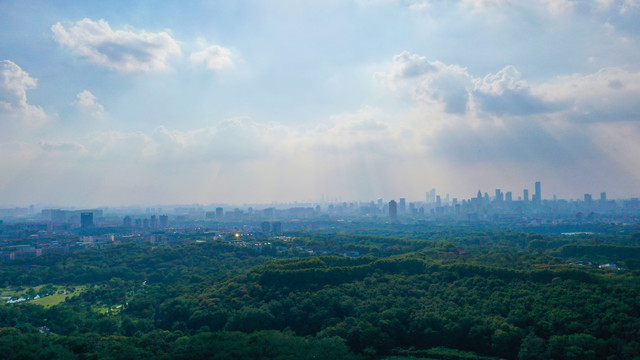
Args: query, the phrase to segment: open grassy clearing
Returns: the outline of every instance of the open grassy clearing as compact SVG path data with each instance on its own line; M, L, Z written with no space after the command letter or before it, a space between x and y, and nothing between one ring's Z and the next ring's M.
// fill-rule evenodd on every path
M47 307L49 307L64 302L66 298L78 295L86 290L86 286L82 285L84 286L79 286L75 287L73 292L66 291L59 289L55 294L37 299L31 300L28 302L35 304L41 305Z
M0 296L7 297L18 298L22 297L25 298L29 297L29 293L33 297L41 292L44 287L50 287L49 292L53 291L53 295L45 296L41 295L41 298L28 300L25 302L41 305L48 307L64 302L67 297L75 296L85 291L87 287L85 285L79 286L70 286L46 284L42 284L34 287L23 287L11 288L13 287L0 288Z
M93 310L94 311L100 314L105 314L109 313L112 315L119 314L122 310L122 305L114 305L110 307L106 306L94 307Z

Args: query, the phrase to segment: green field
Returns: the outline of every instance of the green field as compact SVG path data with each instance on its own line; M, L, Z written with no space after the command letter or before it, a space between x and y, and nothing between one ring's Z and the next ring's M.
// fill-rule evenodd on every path
M86 290L86 286L79 286L75 288L75 292L60 292L63 290L59 290L56 294L28 301L31 303L40 305L48 307L64 302L66 298L78 295Z
M110 313L112 315L118 314L122 309L122 305L113 305L115 306L107 307L108 306L93 307L93 311L94 311L100 314L106 314Z
M86 286L75 286L73 292L65 291L66 286L58 285L53 285L56 289L55 294L36 299L28 300L27 302L48 307L64 302L66 298L78 295L79 294L86 290ZM0 296L6 296L17 297L24 296L29 288L19 288L17 289L9 287L0 289ZM37 293L46 285L41 285L30 288Z

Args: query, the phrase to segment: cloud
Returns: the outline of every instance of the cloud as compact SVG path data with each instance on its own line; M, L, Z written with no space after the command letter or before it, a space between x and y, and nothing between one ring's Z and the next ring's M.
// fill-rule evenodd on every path
M624 14L631 11L637 11L640 7L640 0L624 0L624 1L620 9L620 14Z
M43 122L47 118L44 112L39 106L30 105L27 100L27 90L37 87L37 80L31 77L16 64L9 60L2 60L0 63L0 117L21 121L30 124L35 124Z
M109 24L104 20L95 21L85 18L67 29L60 23L54 24L51 28L55 40L61 45L70 49L77 55L86 59L90 62L116 71L129 72L161 70L166 68L169 60L173 57L180 56L181 52L179 44L167 32L152 33L143 31L139 32L128 30L112 30Z
M195 52L190 55L190 60L194 63L203 65L212 70L217 71L234 66L232 51L219 45L212 45L200 51Z
M466 113L469 96L469 90L472 86L472 80L465 68L455 65L447 65L438 61L430 61L425 57L405 51L393 57L389 73L376 73L375 77L394 91L407 91L417 100L429 103L438 102L444 105L446 113L461 114Z
M511 119L505 122L485 122L480 126L474 126L462 121L452 122L435 136L428 139L430 151L434 156L445 158L449 161L466 164L505 164L516 169L519 165L543 162L557 166L567 166L581 159L587 158L592 159L599 155L597 149L584 131L577 131L574 127L562 128L547 125L544 118L528 118L524 119Z
M565 111L559 114L572 121L585 122L595 122L640 121L640 104L637 100L640 96L640 72L634 72L621 68L605 68L593 74L577 74L569 76L560 77L555 81L540 85L537 90L549 98L553 98L559 101L572 104Z
M202 161L241 162L263 157L268 155L269 149L266 139L269 135L269 128L246 118L239 117L224 120L213 126L184 132L175 130L169 130L161 125L150 135L153 151L149 153L159 160L164 159L178 159L182 161L197 162Z
M575 4L573 1L563 0L540 0L545 5L547 9L552 15L556 16L561 15L565 13L573 11Z
M502 6L508 4L509 0L462 0L461 3L464 7L469 7L473 9L492 8L490 7Z
M155 145L150 136L141 132L135 132L127 133L116 131L109 131L105 132L92 134L83 140L83 146L88 150L88 157L94 161L98 161L107 164L141 163L153 157L155 153Z
M103 106L96 101L97 99L89 90L84 90L77 94L74 103L82 112L85 112L94 118L101 119L105 118L106 114Z
M400 5L409 9L413 11L420 11L429 9L431 5L431 0L355 0L355 3L360 6L367 7L372 6L395 5Z
M460 65L448 65L438 61L429 61L426 57L405 52L394 56L387 72L378 73L374 76L392 91L398 93L408 93L421 107L440 106L448 114L467 115L471 113L479 118L497 116L507 120L515 115L520 117L544 114L555 120L577 122L640 121L640 104L637 100L640 96L640 73L617 67L605 68L591 74L576 74L569 76L562 76L549 81L534 85L529 84L514 66L508 65L496 73L488 74L481 78L472 76Z
M567 106L567 104L557 103L544 100L542 97L533 95L530 87L527 82L521 79L521 74L512 66L507 66L495 74L488 74L482 79L476 79L473 94L473 98L483 111L499 115L527 115L552 112Z
M543 99L533 94L532 90L513 66L508 66L494 74L489 74L481 79L472 77L465 68L458 65L448 65L438 61L429 61L426 57L404 51L394 57L388 73L377 73L376 78L382 81L391 91L405 91L410 93L413 98L424 104L441 104L447 114L466 114L470 107L470 103L476 104L479 110L487 113L501 115L509 114L514 115L524 115L551 112L557 110L561 105Z
M67 152L77 152L77 153L85 151L84 146L74 142L66 142L58 143L48 142L42 141L44 142L40 142L40 148L46 152L58 151Z
M273 134L274 127L257 123L247 118L230 118L222 121L213 126L187 131L171 130L164 126L160 126L148 133L138 132L128 132L111 131L92 134L83 139L82 146L87 149L87 156L95 161L110 163L142 163L165 166L169 164L176 166L203 164L211 162L231 163L249 161L267 156L269 152L273 147L274 139L278 136Z
M388 136L381 138L369 137L368 144L397 149L402 154L400 159L422 159L433 166L443 167L442 174L467 174L483 182L481 173L487 178L543 176L554 181L568 193L574 191L562 183L562 179L568 179L582 188L617 186L630 190L634 179L640 178L633 156L636 152L640 127L640 73L624 68L605 68L590 74L577 74L549 79L537 84L530 84L514 66L507 66L496 72L477 77L467 73L463 67L429 60L423 56L404 52L395 56L385 72L376 74L376 78L394 92L404 92L412 96L418 117L415 121L401 120L389 124L388 134L401 134L402 127L411 129L410 136ZM449 98L437 95L447 82L438 83L436 79L446 72L452 72L461 77L463 86L457 88L460 98L467 98L466 112L451 112L446 103L451 103ZM588 180L575 175L586 173L610 174L606 176L594 175ZM459 182L461 186L468 186L468 180ZM612 181L611 176L624 180Z
M182 131L161 126L150 132L124 132L112 131L91 134L74 141L42 141L37 144L0 144L0 170L13 169L0 180L15 185L27 179L48 179L43 181L30 180L38 195L59 187L68 188L72 178L82 199L96 198L103 205L105 200L118 204L145 201L244 201L299 200L314 193L338 190L349 198L367 199L395 189L400 195L424 191L424 183L461 192L489 184L509 188L541 176L543 180L565 176L573 180L572 189L587 185L574 175L603 169L618 177L629 175L638 178L635 157L640 127L627 123L622 137L611 124L558 124L541 116L513 117L500 121L484 119L474 122L475 115L471 110L465 117L448 115L442 107L433 116L446 119L438 128L418 118L398 117L393 114L393 121L385 121L386 111L376 108L365 107L356 112L337 114L321 125L310 128L287 126L274 123L259 123L247 118L230 118L209 127ZM74 194L69 193L59 201L72 201ZM598 186L611 183L602 178ZM397 177L403 177L406 181L398 182Z

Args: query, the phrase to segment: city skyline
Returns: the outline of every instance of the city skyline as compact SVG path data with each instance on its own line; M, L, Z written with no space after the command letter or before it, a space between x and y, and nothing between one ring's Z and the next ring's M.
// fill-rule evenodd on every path
M191 207L216 209L210 212L219 218L223 210L222 206L238 208L262 210L272 208L285 208L289 206L308 206L354 204L363 205L377 203L378 207L388 206L394 201L397 214L405 214L407 210L407 205L450 206L467 202L471 203L475 200L503 203L525 203L538 206L545 202L553 201L584 202L637 200L637 197L623 198L617 198L608 196L606 191L594 193L585 193L575 198L566 198L554 193L545 199L543 195L541 181L535 181L534 186L534 191L529 198L529 188L520 188L520 195L495 187L495 194L478 188L476 195L466 197L455 194L437 192L434 188L425 192L422 201L417 197L412 198L400 197L376 197L368 199L347 199L327 197L323 196L319 199L310 199L301 201L260 203L253 202L237 203L212 202L208 203L181 203L167 204L153 203L107 206L103 205L89 206L77 206L61 204L29 204L24 207L18 206L0 206L0 210L25 209L41 209L45 211L60 211L58 209L75 209L72 211L83 211L78 209L127 209L140 211L146 208L146 213L160 214L163 206L170 208L185 208Z
M640 4L636 1L507 0L438 2L430 0L333 0L307 3L257 0L177 3L115 0L107 3L7 0L0 7L0 207L54 204L86 208L143 204L227 203L232 204L314 201L324 196L352 201L366 201L376 198L418 200L431 188L458 198L472 198L479 189L492 195L497 188L517 199L528 188L530 200L536 191L532 179L543 183L542 198L582 199L584 195L606 192L611 199L640 197L640 47Z

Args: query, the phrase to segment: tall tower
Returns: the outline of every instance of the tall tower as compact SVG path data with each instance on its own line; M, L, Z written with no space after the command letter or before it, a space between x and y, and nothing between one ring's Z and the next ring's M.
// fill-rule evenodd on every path
M529 191L528 189L524 189L523 192L523 199L525 203L528 202L529 202Z
M399 201L399 213L404 215L406 212L406 199L404 198L400 198Z
M540 181L536 181L538 182L535 182L535 202L538 204L540 204L542 199L541 194L541 185Z
M426 203L434 203L436 200L436 193L435 189L432 189L426 193Z
M389 210L389 216L392 222L393 221L397 221L397 204L395 200L391 200L388 204Z

